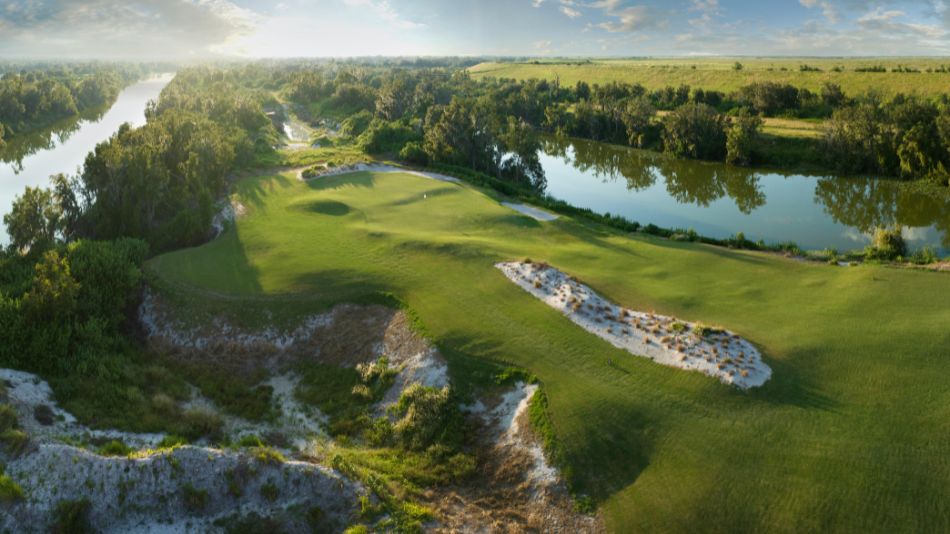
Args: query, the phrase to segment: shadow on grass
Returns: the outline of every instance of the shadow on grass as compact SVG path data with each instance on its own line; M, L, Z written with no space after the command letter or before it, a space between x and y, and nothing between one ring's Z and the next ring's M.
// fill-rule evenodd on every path
M253 179L239 181L235 184L234 189L239 201L243 204L259 208L264 207L266 203L266 197L278 187L284 188L289 186L293 181L289 178L281 174L274 174L270 175L260 176Z
M301 211L337 217L349 214L351 210L350 206L341 202L328 200L326 201L312 201L292 204L293 208Z
M826 411L836 411L840 403L823 393L814 379L812 374L807 372L808 368L812 366L810 362L821 356L821 351L814 349L795 350L786 360L771 359L765 354L765 362L772 368L772 376L768 382L760 388L750 391L749 395L759 400L776 405L789 405L804 409L814 409Z
M375 186L375 179L372 173L364 171L349 173L337 176L324 177L308 180L306 183L307 187L313 190L326 190L339 188L345 186L371 188Z
M404 206L421 202L423 202L429 198L433 198L460 193L460 188L456 187L452 188L448 187L438 187L414 194L398 200L393 201L388 205L393 206Z
M652 442L649 429L656 426L636 407L601 395L582 395L580 401L573 397L568 417L580 413L584 414L583 430L572 435L557 435L553 462L567 481L572 492L589 496L596 502L600 502L633 483L648 465ZM449 362L453 386L465 397L497 387L497 374L506 368L524 368L511 362L498 343L457 331L441 337L437 344L440 352ZM549 406L559 406L559 391L545 386L544 391L548 396ZM556 430L560 424L555 416L552 422ZM551 451L546 451L550 460Z
M393 290L376 280L373 276L349 270L334 269L302 273L294 277L288 289L291 295L298 293L304 293L307 298L316 298L329 304L333 304L347 302L356 304L375 303L379 295Z

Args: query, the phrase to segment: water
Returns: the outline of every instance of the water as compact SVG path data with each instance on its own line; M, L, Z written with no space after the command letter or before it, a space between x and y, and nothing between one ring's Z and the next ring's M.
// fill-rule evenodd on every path
M157 100L161 91L175 75L169 73L153 77L127 87L120 93L112 107L107 110L96 110L81 117L56 124L44 131L17 137L0 151L0 217L9 212L15 197L21 194L26 186L46 186L50 175L60 173L75 174L82 165L87 154L93 150L97 144L109 138L125 122L138 126L144 125L146 104L151 100ZM7 234L3 230L0 234L0 245L7 242Z
M836 248L841 251L864 248L877 226L903 225L903 235L912 249L931 245L944 254L950 252L950 203L897 181L866 178L822 177L779 174L704 162L671 158L656 153L583 140L547 138L540 158L548 180L547 193L554 197L597 212L621 215L645 225L651 223L661 227L691 229L709 237L726 238L743 231L747 239L776 243L791 241L806 249Z

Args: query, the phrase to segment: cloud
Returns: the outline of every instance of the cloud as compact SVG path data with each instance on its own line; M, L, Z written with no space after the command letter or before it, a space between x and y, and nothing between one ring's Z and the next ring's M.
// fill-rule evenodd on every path
M612 33L625 32L634 32L663 25L665 21L657 15L652 7L645 5L638 5L626 7L622 7L622 0L602 0L586 4L590 7L601 9L607 17L614 19L597 25L597 27Z
M560 7L560 11L569 18L574 19L583 16L581 12L571 7L565 5Z
M351 7L365 8L376 14L379 17L394 24L401 29L415 29L426 28L425 24L405 19L397 13L389 0L344 0L344 4Z
M839 21L838 13L834 6L828 0L799 0L800 4L807 8L812 9L818 7L822 10L822 14L830 23L835 24Z
M168 57L206 55L212 53L215 48L252 31L256 15L226 0L96 0L81 2L66 0L32 0L21 2L4 2L0 6L0 53L37 57Z

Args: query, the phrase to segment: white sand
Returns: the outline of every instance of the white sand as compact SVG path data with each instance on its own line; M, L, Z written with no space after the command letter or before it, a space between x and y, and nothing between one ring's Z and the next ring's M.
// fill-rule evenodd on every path
M460 179L453 177L436 173L401 168L392 165L359 163L358 164L329 168L311 177L304 178L302 172L298 173L298 178L305 181L359 172L390 173L397 173L406 174L446 182L458 184L463 183Z
M506 207L512 209L537 220L546 222L555 220L559 218L559 215L551 213L529 205L506 202L502 202L501 204Z
M390 362L398 371L393 384L376 407L377 413L385 413L387 408L397 403L403 392L411 385L417 383L425 387L440 389L449 385L448 365L435 348L431 348L411 356L402 361L394 361Z
M589 288L556 269L544 265L515 262L495 265L513 282L550 306L560 311L576 324L610 343L635 355L649 358L661 364L686 370L701 372L744 389L763 385L771 377L771 370L762 360L761 354L751 343L728 331L701 337L695 325L669 317L630 310L616 305L602 298Z
M527 410L531 399L538 389L537 385L518 382L512 390L504 394L497 406L488 411L480 401L468 411L480 415L496 435L495 442L497 447L510 448L526 452L533 460L534 464L527 476L534 492L559 481L558 471L547 463L539 442L530 435L527 426Z

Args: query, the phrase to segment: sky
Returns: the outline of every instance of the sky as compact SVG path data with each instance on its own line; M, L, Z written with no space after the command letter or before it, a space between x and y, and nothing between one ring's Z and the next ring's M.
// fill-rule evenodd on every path
M950 55L950 0L409 0L286 0L275 2L253 0L0 0L0 58L200 59L222 57L481 56L846 56Z

